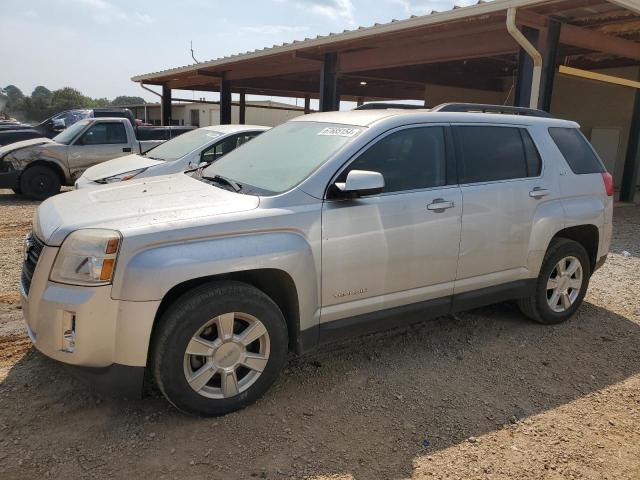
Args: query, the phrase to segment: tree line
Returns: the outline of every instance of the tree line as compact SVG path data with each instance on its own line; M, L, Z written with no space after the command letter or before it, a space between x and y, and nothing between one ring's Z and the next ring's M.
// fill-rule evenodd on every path
M143 98L135 96L119 96L111 100L104 98L92 98L71 87L66 87L52 91L43 86L36 86L30 96L25 95L19 88L13 85L9 85L4 89L8 97L4 112L22 121L32 121L39 122L58 112L76 108L94 108L146 103Z

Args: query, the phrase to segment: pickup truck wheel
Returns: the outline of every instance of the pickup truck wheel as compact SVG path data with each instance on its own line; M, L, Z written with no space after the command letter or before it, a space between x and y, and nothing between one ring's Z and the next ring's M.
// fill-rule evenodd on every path
M587 291L591 272L588 254L582 245L574 241L566 239L558 239L552 243L546 253L536 285L535 293L530 297L518 300L518 305L524 314L535 321L545 324L556 324L567 320L574 314L581 304Z
M286 323L278 306L265 294L256 288L240 282L217 282L204 285L182 296L166 312L160 320L152 347L152 368L157 385L169 402L185 413L206 416L223 415L251 404L261 396L276 379L285 363L288 349L288 337Z
M29 168L22 173L20 177L20 189L22 193L28 197L38 200L44 200L60 192L61 183L57 172L46 166L40 165L36 165Z

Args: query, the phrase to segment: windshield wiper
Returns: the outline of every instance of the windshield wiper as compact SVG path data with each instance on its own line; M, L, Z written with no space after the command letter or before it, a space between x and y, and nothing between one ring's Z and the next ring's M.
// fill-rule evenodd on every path
M211 177L205 176L201 176L201 179L209 181L215 183L228 186L232 188L234 192L239 192L242 190L242 186L234 181L225 177L218 175Z

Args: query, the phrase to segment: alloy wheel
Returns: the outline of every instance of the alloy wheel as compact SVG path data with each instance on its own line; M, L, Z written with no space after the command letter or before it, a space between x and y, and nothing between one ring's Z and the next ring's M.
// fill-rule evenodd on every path
M199 394L209 398L221 399L235 396L245 391L256 382L268 364L270 349L270 339L266 328L260 320L248 314L240 312L230 312L218 316L205 323L193 336L187 346L184 356L184 372L186 380L193 390Z
M546 286L547 300L549 306L555 313L561 313L569 309L574 304L580 293L583 281L583 270L580 262L575 256L568 256L560 260L555 266L551 273Z

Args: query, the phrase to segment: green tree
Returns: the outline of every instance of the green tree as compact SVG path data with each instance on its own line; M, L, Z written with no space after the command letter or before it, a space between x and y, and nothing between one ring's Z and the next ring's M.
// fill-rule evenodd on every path
M138 104L146 104L145 100L141 97L135 96L118 96L112 101L112 105L115 106L133 105Z
M32 93L30 100L27 105L28 106L27 111L29 118L33 120L39 121L43 120L52 114L52 109L51 105L52 101L52 92L44 86L36 86Z
M21 90L17 87L13 85L9 85L5 88L8 98L7 103L5 108L8 113L15 114L25 113L25 97Z
M91 99L91 107L96 108L112 106L112 102L109 99L105 98L98 98L94 99Z
M64 88L56 90L52 92L51 104L52 112L56 113L61 111L78 108L90 108L92 99L83 95L77 90L70 87L64 87Z

